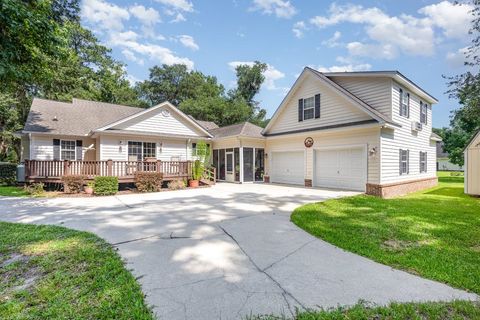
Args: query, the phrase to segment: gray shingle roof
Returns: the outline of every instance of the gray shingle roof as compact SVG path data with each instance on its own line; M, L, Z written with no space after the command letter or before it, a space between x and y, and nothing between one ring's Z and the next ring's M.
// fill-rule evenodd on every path
M100 102L89 101L80 99L73 99L72 103L54 101L36 98L34 98L24 129L27 132L37 132L55 134L71 135L82 136L87 135L90 131L144 110L143 108L139 108Z
M212 135L216 138L221 138L233 136L243 136L255 138L265 138L262 134L263 128L260 127L248 122L244 122L242 123L236 124L218 128L216 129L209 130Z
M190 118L196 122L201 126L208 131L212 129L216 129L220 127L215 123L211 121L206 121L198 120L193 117L189 115Z

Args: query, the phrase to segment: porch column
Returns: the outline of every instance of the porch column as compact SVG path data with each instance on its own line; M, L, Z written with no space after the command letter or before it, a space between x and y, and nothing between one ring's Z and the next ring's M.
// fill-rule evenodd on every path
M240 146L239 151L239 159L240 157L239 163L240 161L240 166L239 179L240 183L243 183L244 181L244 176L243 174L244 170L243 153L243 146Z

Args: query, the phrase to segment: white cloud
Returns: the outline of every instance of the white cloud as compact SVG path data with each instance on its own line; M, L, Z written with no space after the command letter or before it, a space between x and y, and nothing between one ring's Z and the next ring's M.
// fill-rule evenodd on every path
M366 64L352 64L337 66L325 67L321 66L315 67L314 68L321 72L343 72L362 71L366 71L370 70L372 66L370 64L364 63Z
M341 38L341 33L340 31L336 31L331 38L328 39L322 42L322 44L327 46L331 48L339 46L341 44L337 41Z
M200 50L199 49L199 47L192 36L186 35L182 35L178 36L178 39L182 45L194 51Z
M442 1L442 2L424 7L419 10L419 13L421 13L428 17L432 24L442 29L445 36L449 38L464 38L468 36L468 32L473 18L471 10L473 10L473 6L469 4L463 4L455 5L448 1Z
M192 12L193 10L193 5L190 1L184 0L155 0L158 2L165 5L172 7L173 9L188 12Z
M129 20L130 15L127 9L118 6L107 2L102 0L84 0L82 4L81 13L82 11L82 17L84 20L97 26L101 29L110 30L123 30L123 20Z
M258 10L262 11L265 14L274 14L280 18L290 18L297 13L296 9L289 1L283 0L253 0L253 6L251 9L255 11Z
M432 55L435 50L435 45L439 40L435 35L436 28L441 29L445 37L459 37L466 32L469 20L472 16L467 5L456 6L446 0L436 5L426 6L418 11L423 17L415 17L408 15L390 16L377 7L365 8L360 5L347 5L341 6L333 4L329 7L329 16L317 16L310 19L310 23L320 28L336 25L345 22L364 25L366 33L373 43L353 42L347 45L350 53L355 55L368 56L374 55L379 58L393 59L401 52L409 55L426 56Z
M308 29L307 28L306 25L304 21L297 21L293 26L292 31L297 38L302 38L304 35L304 31Z
M175 17L175 18L170 21L172 23L176 23L186 21L186 19L182 13L177 13Z
M265 77L264 85L266 89L271 90L282 89L278 87L277 87L275 83L275 81L276 81L285 77L285 74L274 67L274 66L267 64L267 68L265 72L263 73ZM254 65L254 61L233 61L228 63L229 66L234 70L237 66L242 65L247 65L251 66Z
M126 58L127 59L131 61L135 62L141 65L145 64L144 63L144 60L136 57L134 53L131 51L127 49L123 49L122 52L122 53Z
M140 21L143 25L147 26L151 26L161 21L160 16L160 14L156 10L152 8L148 8L148 9L141 5L134 5L129 8L129 12Z
M468 47L458 49L456 52L448 52L446 56L446 60L450 67L457 68L463 66L464 66L465 62L469 60L467 57L468 51Z

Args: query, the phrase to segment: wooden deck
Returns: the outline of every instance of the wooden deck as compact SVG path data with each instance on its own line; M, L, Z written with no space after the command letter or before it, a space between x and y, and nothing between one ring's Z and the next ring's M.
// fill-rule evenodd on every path
M92 180L98 176L113 176L118 177L120 183L127 183L134 182L134 174L137 172L159 172L163 173L163 179L167 181L179 179L191 179L193 163L192 161L116 161L111 160L103 161L89 161L29 160L25 160L25 178L26 182L49 182L56 183L61 182L62 176L67 175L82 175L86 177L86 180Z

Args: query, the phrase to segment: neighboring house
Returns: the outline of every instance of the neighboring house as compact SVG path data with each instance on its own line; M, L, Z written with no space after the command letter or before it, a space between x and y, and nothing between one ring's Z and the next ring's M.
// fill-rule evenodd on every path
M187 116L167 102L146 110L74 99L72 104L35 99L23 133L24 159L60 159L123 160L153 158L171 162L172 158L184 161L191 160L196 141L207 140L213 150L212 162L217 169L218 180L243 182L260 181L319 187L357 190L385 197L406 193L436 185L436 142L441 139L432 134L432 105L438 101L397 71L322 73L307 67L302 72L276 111L265 129L246 123L218 128L214 123L197 121Z
M436 147L437 157L437 171L464 171L463 167L453 163L449 161L449 154L444 149L444 145L443 141L437 141Z
M466 147L464 151L465 165L465 193L472 195L480 196L480 129L473 137Z

